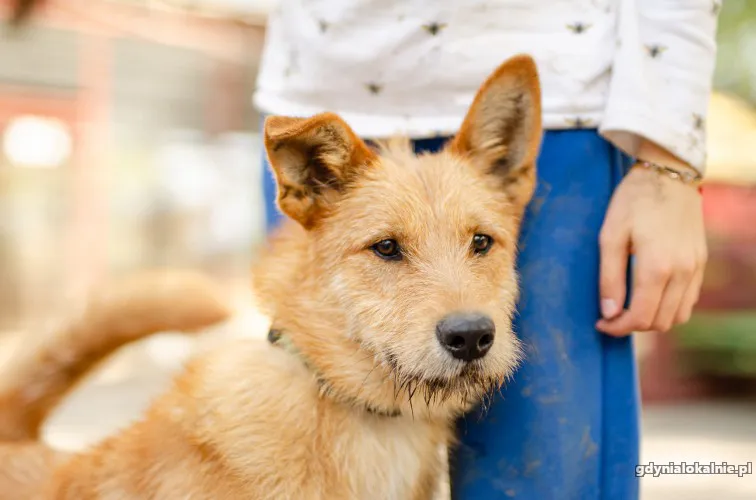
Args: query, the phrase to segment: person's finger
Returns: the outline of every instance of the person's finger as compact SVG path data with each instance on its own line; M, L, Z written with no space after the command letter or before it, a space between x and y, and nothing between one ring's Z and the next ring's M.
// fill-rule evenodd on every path
M699 268L695 273L687 288L675 318L675 324L682 324L688 322L692 314L693 309L699 298L701 286L703 281L704 273L703 268Z
M600 306L602 318L607 319L616 318L622 311L626 297L627 283L627 270L630 248L629 234L614 227L611 220L608 219L600 235Z
M614 319L606 320L600 320L596 325L599 330L614 336L624 336L636 331L648 331L652 326L660 305L662 295L671 276L670 268L664 264L664 260L657 260L644 255L638 255L634 274L633 293L630 308Z
M651 326L651 329L658 332L666 332L670 330L675 323L675 320L683 302L687 290L692 280L695 271L695 267L692 263L689 269L680 269L674 274L668 283L663 293L659 307L654 320Z

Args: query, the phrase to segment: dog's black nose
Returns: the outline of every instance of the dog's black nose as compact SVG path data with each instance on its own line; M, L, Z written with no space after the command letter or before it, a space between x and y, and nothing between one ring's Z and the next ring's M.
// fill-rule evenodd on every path
M436 333L438 339L442 346L456 358L467 362L484 357L494 343L495 326L491 318L481 313L455 313L445 317L437 324Z

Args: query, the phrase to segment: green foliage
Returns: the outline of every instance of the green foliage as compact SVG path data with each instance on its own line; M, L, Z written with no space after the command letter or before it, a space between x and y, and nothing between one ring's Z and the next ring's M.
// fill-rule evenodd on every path
M688 324L676 328L675 333L678 346L683 355L682 360L687 370L694 373L702 374L756 377L756 311L721 311L696 313Z
M718 42L718 55L714 81L715 87L736 94L749 101L756 104L756 0L726 0L722 2L721 11L719 15Z

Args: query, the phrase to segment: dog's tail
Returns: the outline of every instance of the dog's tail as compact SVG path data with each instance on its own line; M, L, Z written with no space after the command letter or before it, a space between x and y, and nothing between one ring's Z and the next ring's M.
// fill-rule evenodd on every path
M49 414L69 391L99 362L123 345L158 332L171 331L192 332L224 320L231 314L219 291L209 279L200 274L184 271L154 271L144 273L96 290L83 312L48 336L21 349L0 372L0 442L37 440L41 426Z

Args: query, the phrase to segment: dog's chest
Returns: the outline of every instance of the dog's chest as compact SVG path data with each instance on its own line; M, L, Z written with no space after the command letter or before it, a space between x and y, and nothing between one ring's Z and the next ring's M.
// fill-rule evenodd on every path
M371 417L341 436L342 443L334 443L334 457L343 468L352 493L360 499L384 498L388 499L413 499L417 494L420 484L429 475L439 473L440 461L439 447L445 440L445 433L440 428L412 421L406 418L392 418Z

